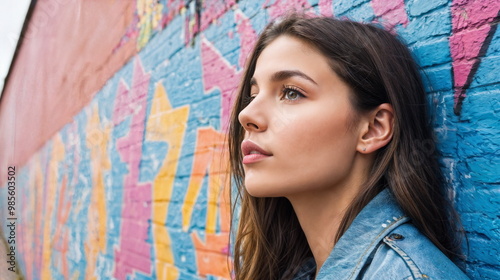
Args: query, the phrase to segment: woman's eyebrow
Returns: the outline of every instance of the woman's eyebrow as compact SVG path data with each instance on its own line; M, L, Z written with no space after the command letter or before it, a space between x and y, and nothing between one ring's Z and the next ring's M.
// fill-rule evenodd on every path
M316 85L318 84L310 77L301 71L299 70L282 70L284 71L279 71L274 73L271 78L271 81L274 82L281 81L291 77L297 76L307 80L311 82Z
M299 70L283 70L281 71L275 72L271 77L271 82L276 82L281 81L294 76L300 77L309 81L316 85L318 84L310 77L301 71ZM257 85L257 81L253 76L250 81L250 86Z

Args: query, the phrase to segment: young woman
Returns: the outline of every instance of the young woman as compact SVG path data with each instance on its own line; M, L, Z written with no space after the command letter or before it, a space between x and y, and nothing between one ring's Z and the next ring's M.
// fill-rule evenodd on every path
M449 260L460 256L457 216L447 198L448 193L438 164L431 125L426 108L426 97L417 68L407 48L388 32L370 25L321 17L310 18L302 15L291 15L269 24L260 36L250 57L241 84L232 116L229 141L232 174L235 180L241 209L234 244L234 271L236 279L260 280L283 279L469 279Z

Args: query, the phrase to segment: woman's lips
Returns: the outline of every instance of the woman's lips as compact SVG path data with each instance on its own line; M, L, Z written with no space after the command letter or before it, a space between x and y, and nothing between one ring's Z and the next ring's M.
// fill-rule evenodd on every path
M244 157L243 158L242 162L243 164L247 164L254 163L269 157L273 155L272 154L268 152L253 142L249 140L244 140L241 145L241 149Z

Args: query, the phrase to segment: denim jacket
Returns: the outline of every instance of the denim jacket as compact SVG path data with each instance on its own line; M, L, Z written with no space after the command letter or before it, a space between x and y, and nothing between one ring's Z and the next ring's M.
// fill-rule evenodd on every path
M326 280L371 279L375 280L388 279L408 280L413 279L429 280L434 279L447 279L458 280L470 279L426 237L415 228L400 208L390 192L386 189L380 193L361 211L347 230L337 243L315 277L316 264L312 258L306 261L295 276L293 280Z

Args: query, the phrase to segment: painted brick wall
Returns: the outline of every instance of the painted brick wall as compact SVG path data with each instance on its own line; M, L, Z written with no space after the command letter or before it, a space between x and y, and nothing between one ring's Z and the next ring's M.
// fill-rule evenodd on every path
M229 210L224 145L224 136L232 101L245 60L257 35L268 22L289 8L368 22L380 22L404 38L425 72L430 102L435 109L435 128L440 140L439 147L443 154L443 168L449 183L454 186L456 202L469 238L467 273L472 279L500 279L500 74L500 31L498 27L500 2L493 0L327 0L223 1L139 0L117 10L105 5L97 8L82 1L38 1L35 14L56 3L57 11L43 24L32 19L30 26L37 26L44 38L60 38L65 29L50 29L70 21L84 20L69 15L93 14L108 8L113 17L95 31L91 19L75 27L81 36L74 36L76 41L59 41L60 49L70 49L77 65L93 65L100 77L110 73L108 81L92 78L92 85L83 90L66 87L62 94L84 96L74 101L65 98L54 107L44 102L34 103L44 119L23 118L31 109L18 105L36 95L34 91L20 99L13 98L27 81L46 90L49 85L40 81L40 75L26 76L23 71L12 71L2 103L0 149L9 160L3 160L2 173L6 173L7 165L16 165L16 248L17 268L29 279L230 279L228 263ZM78 109L34 152L22 154L23 146L12 146L20 136L28 147L36 147L37 137L30 137L29 122L41 121L42 128L57 123L53 111L66 106ZM25 39L15 69L32 66L25 56L42 57L50 42ZM3 186L0 190L1 224L7 222L7 184L3 176ZM35 66L55 69L62 64L60 60L38 59ZM118 36L103 48L102 40L117 32L113 23L121 23ZM73 84L87 82L91 75L72 76ZM17 137L4 133L19 116L15 127ZM86 60L78 60L78 49L87 46ZM94 55L88 45L97 46L100 54L107 50L108 56ZM54 72L51 83L57 84L62 74ZM113 65L98 73L99 65ZM8 241L10 230L1 227Z

